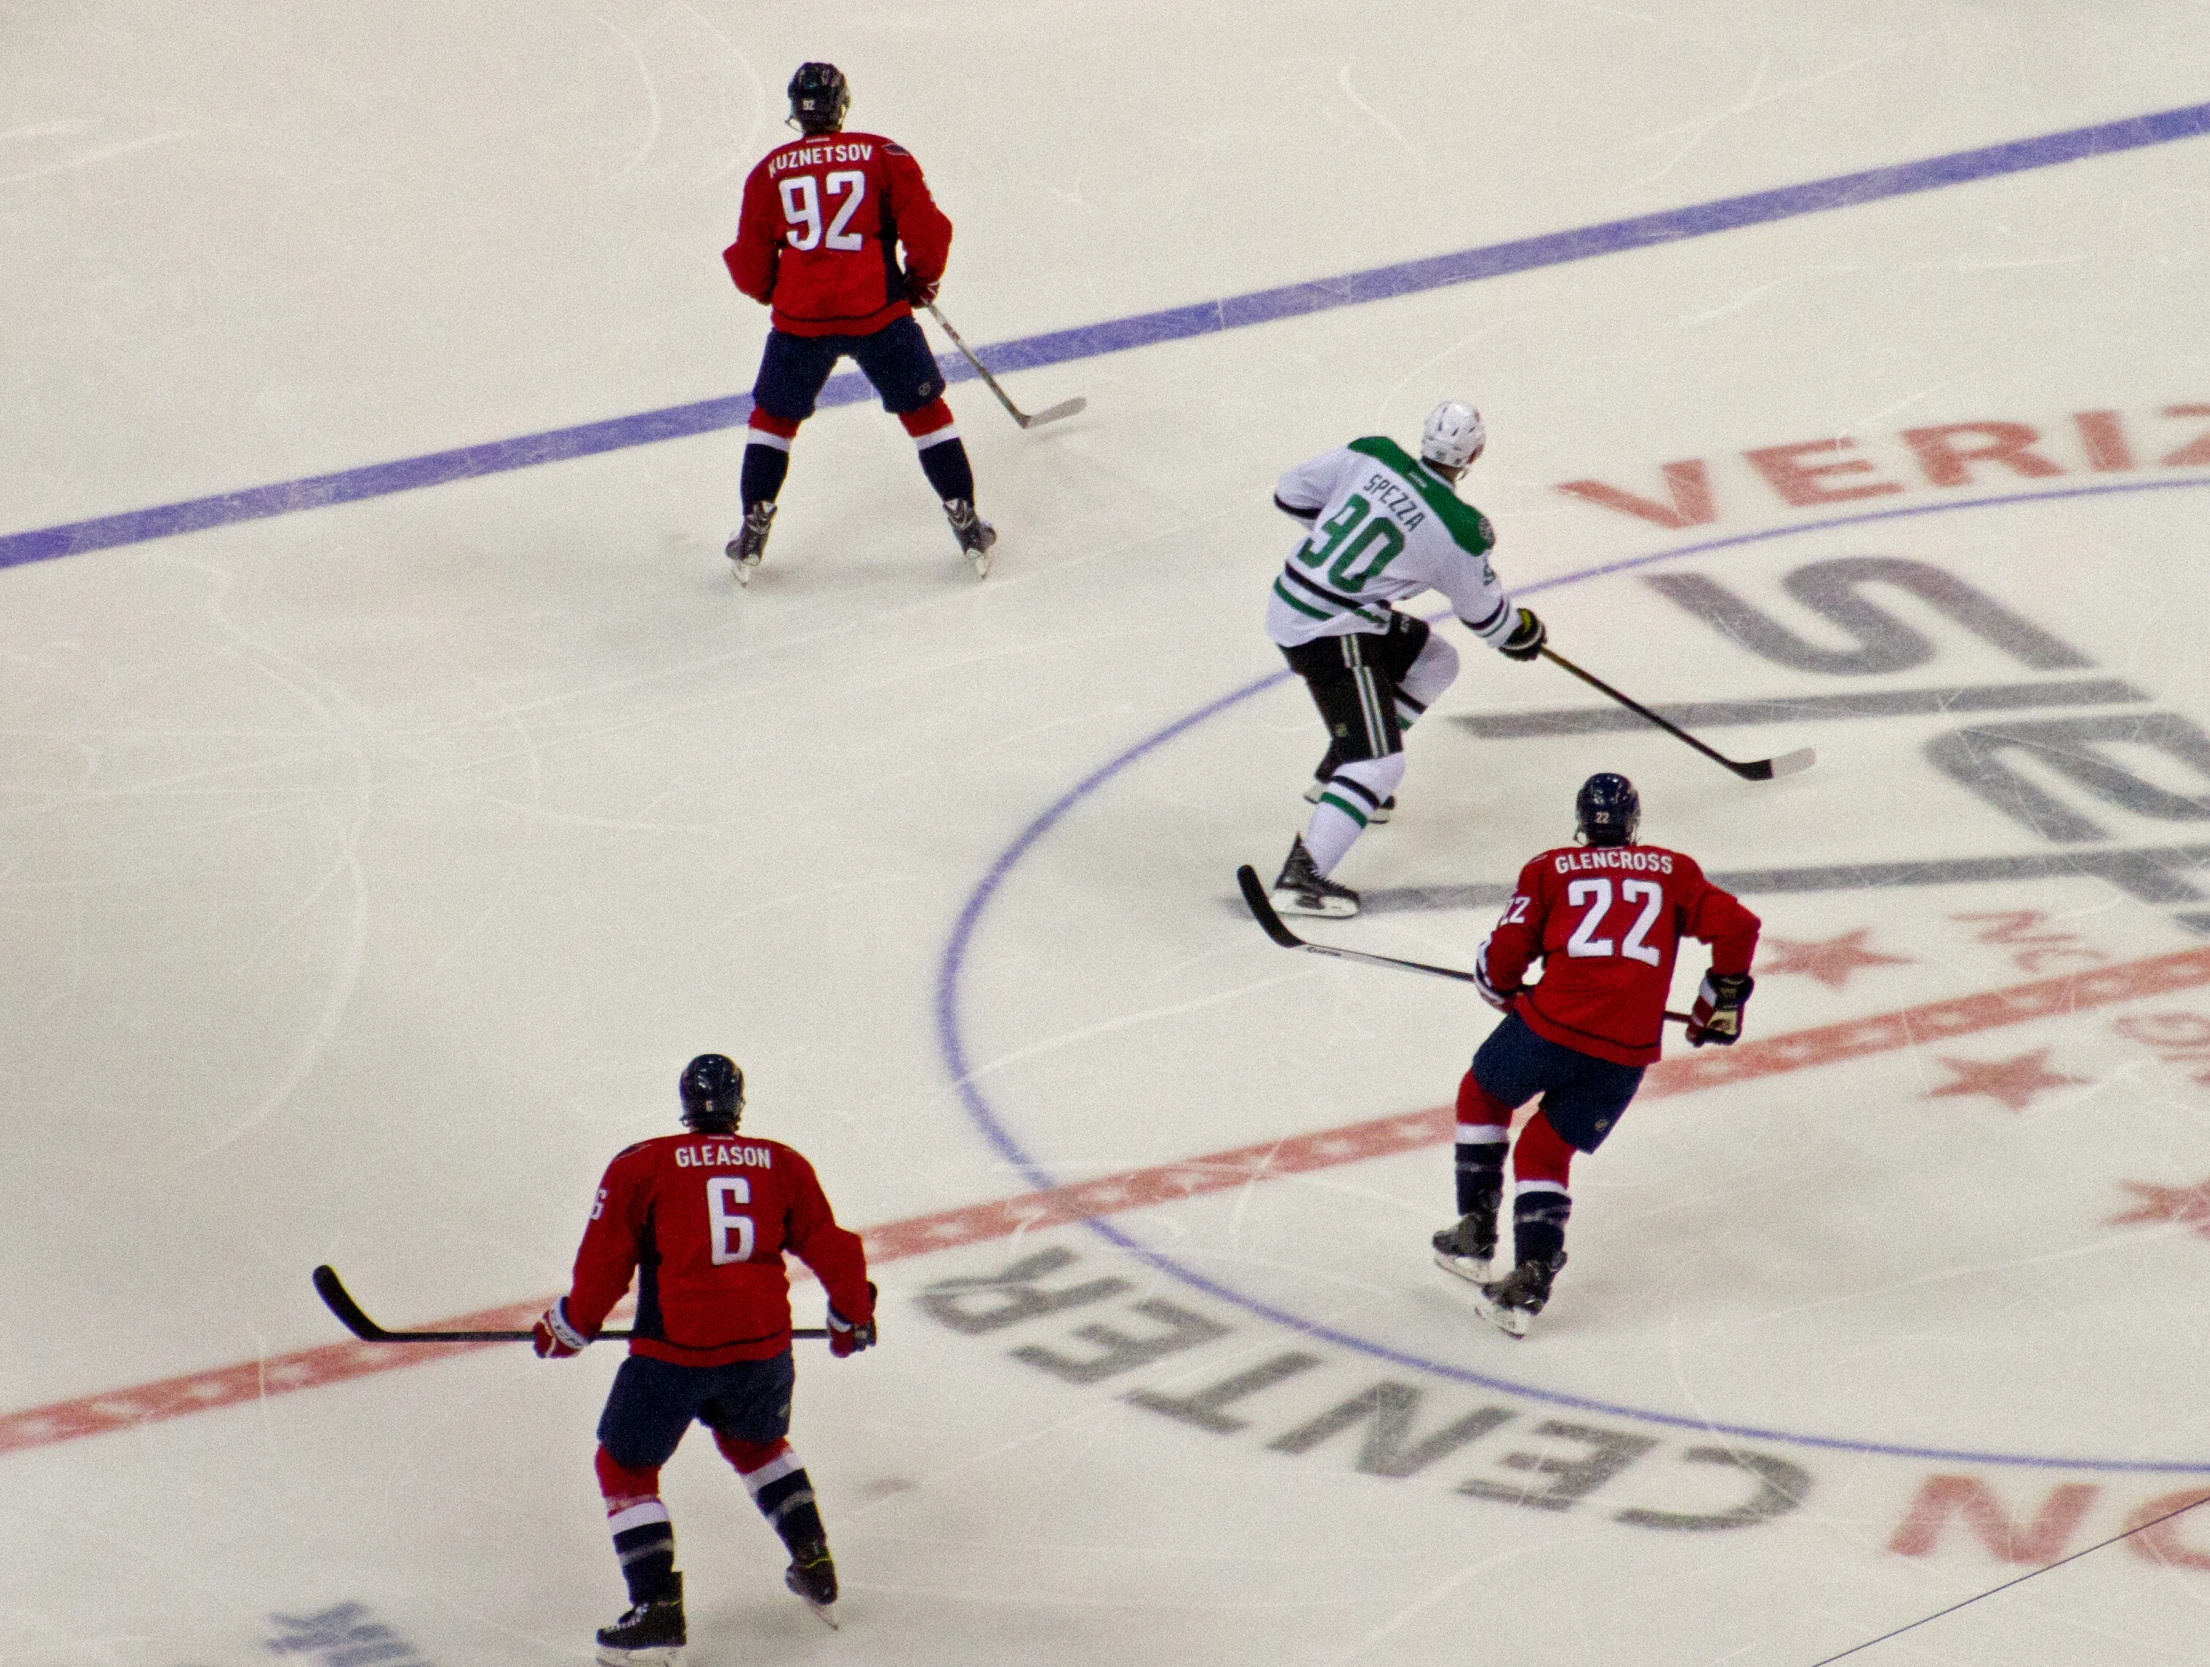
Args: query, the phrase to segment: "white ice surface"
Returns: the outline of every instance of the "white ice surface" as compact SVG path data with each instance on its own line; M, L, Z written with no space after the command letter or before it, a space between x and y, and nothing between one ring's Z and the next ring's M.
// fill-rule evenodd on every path
M2121 740L2106 754L2168 797L2114 805L2048 765L2003 757L2096 829L2060 842L1932 768L1926 746L1961 727L2107 716L2210 725L2203 463L2162 464L2210 424L2204 264L2205 139L1014 375L1024 404L1088 396L1082 419L1022 435L972 383L952 394L1001 551L984 585L959 561L898 427L872 406L826 410L804 429L766 565L747 592L726 571L741 436L727 432L0 571L0 1417L312 1347L339 1336L305 1277L328 1260L387 1322L426 1322L558 1289L598 1170L622 1143L672 1128L674 1073L709 1047L747 1067L753 1126L811 1154L844 1221L863 1227L1446 1104L1490 1016L1458 987L1274 950L1232 902L1236 863L1278 864L1321 736L1300 690L1277 683L1125 764L1000 870L1024 833L1094 771L1281 665L1258 623L1293 530L1267 503L1278 470L1362 431L1409 436L1438 397L1476 398L1493 440L1463 489L1499 526L1498 565L1572 656L1650 702L1714 702L2116 677L2140 696L2115 705L1723 726L1708 737L1736 757L1818 747L1809 775L1750 786L1649 731L1481 740L1456 718L1597 704L1563 674L1482 653L1412 738L1402 812L1344 867L1370 893L1499 884L1566 830L1578 780L1617 767L1641 784L1648 834L1726 872L2210 846L2210 782L2172 752ZM698 1662L1811 1665L2209 1489L2210 982L2182 987L1643 1103L1576 1176L1571 1268L1527 1342L1488 1332L1424 1250L1452 1195L1440 1144L1025 1235L882 1263L885 1346L851 1363L802 1352L795 1418L847 1589L834 1637L780 1590L778 1548L703 1439L668 1466ZM2210 15L2192 3L1483 5L601 4L10 7L0 120L0 532L30 529L742 391L767 327L717 261L797 61L834 58L856 88L852 121L910 145L959 228L944 308L980 344L2186 105L2204 98ZM0 1660L12 1667L244 1667L298 1620L353 1604L405 1663L576 1661L622 1602L588 1461L613 1349L555 1368L509 1348L0 1455ZM2154 898L2107 872L1755 894L1768 934L1753 1040L2202 947L2210 879ZM2210 1523L2198 1513L1851 1657L1869 1663L2134 1664L2200 1661L2210 1602ZM1872 593L1932 645L1925 664L1846 678L1780 665L1688 616L1642 578L1702 572L1829 649L1849 646L1781 588L1804 565L1865 555L1929 563L2029 619L2092 664L2035 670L1913 597ZM1076 1258L1044 1283L1125 1282L1097 1301L986 1332L946 1326L923 1294L1052 1249ZM1406 1477L1360 1470L1361 1431L1288 1439L1377 1383L1417 1402L1410 1441L1490 1407L1493 1428ZM1929 484L1902 432L1971 420L2027 423L2061 476ZM1743 454L1839 437L1899 491L1825 509L1784 504ZM1464 965L1494 906L1382 910L1332 935L1375 952ZM1583 478L1653 497L1678 460L1706 460L1716 520L1674 532L1555 491ZM1175 1315L1206 1342L1088 1383L1051 1368ZM1555 1510L1494 1498L1593 1453L1592 1430L1631 1462ZM1157 1408L1295 1352L1308 1361L1201 1427ZM1771 1521L1691 1532L1647 1519L1724 1513L1757 1493L1723 1448L1790 1480ZM2047 1077L2021 1104L1938 1089L2038 1050ZM1879 960L1832 986L1775 958L1856 932ZM1976 1489L2011 1534L1912 1516L1940 1488ZM2135 467L2095 469L2073 412L2118 412ZM1590 580L1590 568L1762 531L1787 535ZM948 970L965 1080L953 1080L938 1009ZM2151 1187L2197 1211L2126 1224Z

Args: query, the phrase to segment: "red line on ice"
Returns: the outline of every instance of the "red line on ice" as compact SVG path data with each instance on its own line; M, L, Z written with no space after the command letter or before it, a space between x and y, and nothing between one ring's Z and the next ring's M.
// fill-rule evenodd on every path
M1063 1225L1436 1144L1451 1138L1451 1110L1437 1106L907 1219L863 1230L871 1261L882 1262ZM2209 946L1796 1032L1661 1062L1646 1077L1642 1097L1663 1097L1741 1082L2209 984ZM374 1344L348 1340L0 1415L0 1452L43 1446L406 1367L496 1344ZM436 1322L450 1329L509 1329L527 1326L551 1298L542 1297Z

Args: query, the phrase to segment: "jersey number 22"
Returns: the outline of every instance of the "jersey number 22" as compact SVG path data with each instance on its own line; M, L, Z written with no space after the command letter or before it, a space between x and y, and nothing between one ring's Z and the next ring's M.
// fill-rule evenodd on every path
M1568 907L1586 909L1566 944L1568 954L1575 958L1602 957L1618 954L1654 966L1662 964L1662 952L1644 940L1662 908L1664 893L1662 885L1646 880L1626 880L1620 887L1621 898L1630 909L1638 900L1644 904L1623 942L1615 948L1613 939L1595 937L1613 903L1613 886L1609 878L1590 878L1570 881L1567 891Z

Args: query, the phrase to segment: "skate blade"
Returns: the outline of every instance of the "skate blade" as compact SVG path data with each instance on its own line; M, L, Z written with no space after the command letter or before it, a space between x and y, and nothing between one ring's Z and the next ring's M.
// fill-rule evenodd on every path
M991 568L991 559L987 551L975 551L968 554L978 579L986 578Z
M1511 1338L1524 1340L1532 1316L1520 1310L1503 1308L1483 1298L1476 1301L1476 1313Z
M1478 1287L1493 1283L1494 1264L1492 1260L1478 1260L1468 1257L1457 1256L1438 1250L1433 1253L1436 1265L1445 1271Z
M604 1645L599 1645L596 1658L601 1667L679 1667L683 1657L683 1646L653 1646L636 1649L622 1649Z
M1348 899L1325 897L1309 904L1299 892L1276 890L1269 894L1277 913L1324 918L1352 918L1358 913L1358 904Z
M840 1631L840 1624L831 1611L831 1606L814 1604L810 1599L804 1599L806 1608L827 1627L832 1631Z

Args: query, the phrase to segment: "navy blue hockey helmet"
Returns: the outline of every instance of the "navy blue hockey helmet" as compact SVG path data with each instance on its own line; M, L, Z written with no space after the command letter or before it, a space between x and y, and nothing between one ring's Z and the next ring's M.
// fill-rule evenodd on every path
M1639 795L1630 781L1622 775L1606 772L1593 775L1580 788L1575 804L1577 831L1581 840L1590 847L1632 844L1640 821Z
M808 133L832 131L841 126L850 103L849 87L843 73L833 64L822 62L806 62L796 71L787 89L790 106L789 123Z
M718 1054L705 1054L692 1059L681 1074L679 1090L683 1105L682 1122L687 1126L700 1131L726 1133L735 1131L745 1104L743 1072L728 1057Z

